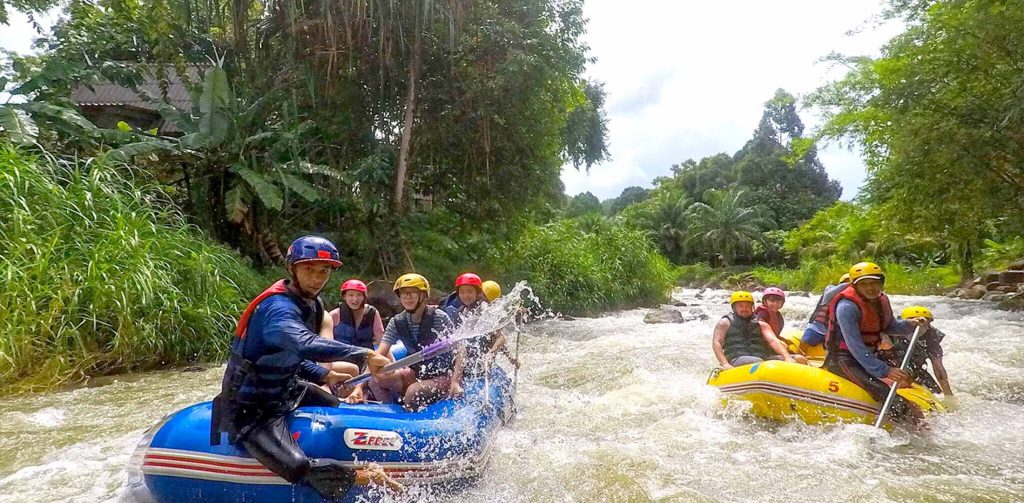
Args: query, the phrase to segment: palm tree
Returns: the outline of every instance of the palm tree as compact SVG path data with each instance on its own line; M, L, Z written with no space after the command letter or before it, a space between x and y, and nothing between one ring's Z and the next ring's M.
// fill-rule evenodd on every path
M700 245L705 250L721 258L723 265L727 266L733 263L738 252L751 251L752 243L763 239L762 231L774 226L774 222L762 216L762 210L758 207L746 207L743 203L744 191L733 193L708 193L709 204L698 202L692 205L688 212L691 227L688 238L684 242L685 246Z
M656 218L656 232L657 240L663 252L677 263L681 263L688 248L686 244L689 221L687 211L693 201L684 195L677 199L664 201L659 205Z

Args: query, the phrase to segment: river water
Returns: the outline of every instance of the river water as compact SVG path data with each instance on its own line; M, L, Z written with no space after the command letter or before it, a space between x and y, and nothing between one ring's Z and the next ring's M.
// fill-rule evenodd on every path
M680 308L689 321L681 324L645 325L643 309L614 313L598 318L543 321L529 325L522 333L517 420L499 433L491 462L479 484L448 499L462 502L613 501L1024 501L1024 315L993 310L990 304L933 297L893 297L896 308L918 302L931 308L945 334L946 366L962 406L956 412L931 418L932 431L925 435L879 431L865 425L814 426L770 423L745 416L741 403L723 407L718 392L704 384L715 362L710 347L712 325L728 308L726 291L676 290L675 297L688 305ZM128 458L142 433L165 414L215 395L223 369L215 366L192 372L172 371L120 376L72 391L0 399L0 503L122 502ZM808 316L814 298L791 296L782 312L798 325Z

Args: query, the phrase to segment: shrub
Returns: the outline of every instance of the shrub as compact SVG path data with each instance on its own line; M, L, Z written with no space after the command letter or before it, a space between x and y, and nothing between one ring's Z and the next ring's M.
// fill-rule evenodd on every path
M263 280L234 253L207 240L195 227L189 225L157 186L141 180L141 172L125 167L114 167L88 161L63 161L46 155L34 156L0 143L0 357L0 388L26 389L47 387L92 375L221 358L226 352L236 319L246 300L263 286Z
M607 219L585 219L586 232L580 222L571 220L560 220L544 226L524 229L517 239L495 250L489 258L490 268L507 278L522 278L528 281L546 308L572 314L591 314L601 310L631 307L654 303L665 299L673 283L674 273L667 260L656 251L644 232Z
M765 285L778 285L790 290L821 291L827 285L836 284L840 276L848 271L851 264L846 261L836 260L829 261L805 260L795 269L790 269L759 267L753 269L752 274L758 283ZM959 275L954 265L934 267L913 267L891 262L883 262L879 264L886 273L885 291L894 294L933 294L940 293L959 283Z

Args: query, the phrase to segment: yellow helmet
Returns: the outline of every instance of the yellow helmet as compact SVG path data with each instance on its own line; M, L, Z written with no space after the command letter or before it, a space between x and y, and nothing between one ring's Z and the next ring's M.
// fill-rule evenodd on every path
M850 274L848 273L844 273L840 278L840 284L845 283L849 283L850 281Z
M733 304L737 302L749 302L753 303L754 299L751 293L746 291L736 291L731 294L730 299L730 304Z
M861 262L851 267L849 273L849 278L854 285L861 280L866 279L875 279L884 281L884 274L881 268L877 264L870 262Z
M492 302L496 299L501 296L502 293L500 285L494 281L489 280L482 283L482 289L486 298L487 298L488 302Z
M394 284L393 291L397 296L400 288L413 287L424 292L429 295L430 291L430 286L428 280L422 275L415 273L408 273L399 277Z
M903 309L900 316L904 319L916 318L921 317L925 318L929 320L933 320L934 318L931 312L928 308L921 306L910 306Z

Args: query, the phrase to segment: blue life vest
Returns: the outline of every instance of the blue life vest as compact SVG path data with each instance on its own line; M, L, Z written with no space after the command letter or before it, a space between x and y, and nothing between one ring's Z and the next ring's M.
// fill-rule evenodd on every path
M297 376L300 365L313 363L303 360L297 352L276 350L266 345L263 339L263 327L268 322L266 313L273 308L297 309L304 326L315 333L321 328L324 310L319 298L311 305L289 292L285 279L273 284L249 304L241 317L232 342L231 351L223 379L220 394L214 399L214 415L211 419L211 445L219 444L221 431L229 432L229 442L234 442L236 437L244 436L251 425L267 417L292 410L301 398L304 388L298 384Z
M372 350L374 349L374 337L373 330L374 322L377 316L377 310L372 306L366 305L363 316L358 327L355 326L354 316L352 311L348 306L343 304L339 308L339 321L335 326L333 332L335 340L349 344L366 348Z
M466 351L465 358L466 365L464 375L468 377L476 377L483 374L485 370L484 357L493 344L497 333L491 333L481 336L476 336L464 342ZM452 320L455 327L459 327L463 321L462 314L467 311L473 311L481 305L479 304L471 308L457 307L453 306L446 309L446 312Z
M452 308L456 309L460 309L464 306L459 297L457 290L450 293L441 299L440 298L439 307L447 312Z

